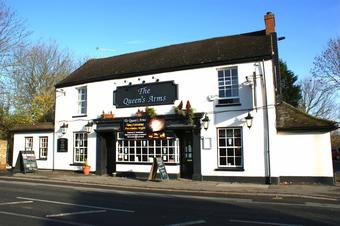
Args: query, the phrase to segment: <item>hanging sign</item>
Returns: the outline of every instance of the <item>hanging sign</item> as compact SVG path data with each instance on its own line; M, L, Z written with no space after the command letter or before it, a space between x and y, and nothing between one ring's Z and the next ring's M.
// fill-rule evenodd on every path
M177 85L172 81L165 82L160 82L139 84L135 85L123 86L117 87L114 92L113 99L114 105L116 105L116 108L122 108L144 106L148 106L161 105L172 104L178 99L177 90Z

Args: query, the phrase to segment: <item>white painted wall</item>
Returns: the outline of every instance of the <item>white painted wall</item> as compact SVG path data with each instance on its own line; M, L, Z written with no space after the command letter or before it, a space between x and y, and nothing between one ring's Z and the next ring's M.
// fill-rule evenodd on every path
M264 141L263 132L264 128L263 121L264 116L263 111L263 88L262 86L263 76L258 76L256 90L257 110L250 111L254 118L253 122L253 126L250 130L246 127L244 118L247 114L249 109L255 108L252 94L254 87L246 83L246 76L251 77L254 71L258 74L263 74L262 63L261 68L252 62L234 65L227 65L216 67L212 67L171 72L132 78L121 79L97 82L87 84L88 108L87 117L75 118L71 116L77 116L77 88L85 85L82 85L62 88L66 93L57 92L56 97L56 114L55 131L58 135L57 138L61 136L67 138L69 143L69 151L66 153L56 153L56 169L65 169L76 170L81 168L69 165L73 163L73 132L84 130L84 126L88 121L99 117L103 111L107 112L112 111L116 117L127 117L134 116L138 109L143 109L143 107L123 108L116 109L113 104L113 92L117 86L124 86L131 82L133 84L140 84L143 80L147 83L155 82L155 78L161 81L169 81L173 80L178 86L178 94L179 98L174 105L170 105L154 106L158 114L169 114L174 113L173 108L182 100L185 106L186 101L190 100L192 106L196 112L207 112L210 119L210 127L206 132L203 128L200 135L212 138L212 150L202 150L202 174L208 176L264 176L265 167L264 158ZM241 172L223 171L214 171L217 167L217 146L216 127L243 127L244 163L245 171ZM238 70L240 87L240 97L241 105L232 107L215 107L217 101L208 101L208 95L218 95L218 83L217 68L237 66ZM271 106L270 114L274 114L274 97L272 67L271 61L265 61L265 68L267 83L267 89L272 89L273 91L268 93L269 98L268 102ZM95 169L96 136L93 131L89 138L89 161L94 171ZM64 121L69 125L67 134L61 135L59 128ZM132 170L130 166L117 166L117 170ZM149 170L142 167L133 167L133 170L148 172ZM275 125L272 120L271 126L273 131ZM271 115L271 120L275 119L275 115ZM178 168L173 172L179 172Z
M72 166L73 160L73 132L85 130L84 125L90 120L98 118L103 111L108 112L112 111L116 117L129 117L134 116L138 109L144 109L143 107L121 108L117 109L113 104L113 92L117 86L124 86L130 84L140 84L143 80L147 83L155 82L155 78L161 81L174 81L178 86L178 99L174 105L153 106L159 115L174 113L174 107L181 101L185 104L188 99L196 112L207 112L210 119L210 127L206 132L202 127L201 136L212 138L212 148L208 150L201 150L201 168L203 176L235 176L262 177L268 175L267 151L268 147L271 154L271 176L275 177L284 176L299 176L303 175L316 176L324 175L328 176L332 174L330 168L332 167L330 153L322 154L320 150L327 150L330 145L329 134L300 135L296 134L277 134L275 126L276 117L275 110L275 97L273 67L271 61L265 61L203 68L163 73L137 77L96 82L63 88L64 93L58 89L56 96L56 113L55 126L56 140L60 137L68 138L68 153L55 153L55 169L79 170L80 166ZM243 149L244 171L216 171L218 158L217 149L217 127L243 127ZM217 68L237 66L238 70L240 87L240 106L216 107L217 101L208 101L208 95L218 95L218 83ZM87 117L77 117L77 88L85 85L87 86ZM88 157L92 172L96 170L96 134L92 131L88 140ZM117 164L117 171L149 172L151 166L135 165L121 165ZM253 127L248 130L244 119L249 111L253 117ZM268 138L265 134L267 117L266 108L268 112L269 129L269 148L267 145ZM69 126L66 135L61 134L60 127L65 121ZM250 78L256 71L256 87L254 82L246 83L246 76ZM169 173L179 173L179 167L166 166ZM309 154L309 163L304 169L300 164L306 159L307 149ZM304 145L303 152L297 154L292 150L301 149L301 144L308 144L308 150ZM264 91L264 82L266 82L267 97ZM255 97L252 95L255 89ZM264 105L267 100L267 107ZM295 158L291 158L293 153Z
M13 155L13 161L12 165L14 168L18 157L19 151L24 151L25 149L25 137L33 137L33 151L34 151L37 162L38 169L52 169L53 167L53 132L18 132L14 134ZM45 160L39 160L39 137L41 136L47 136L48 138L48 150L47 159Z
M276 140L277 144L275 148L276 150L276 154L275 158L278 160L273 164L273 168L281 176L305 176L328 177L333 177L333 171L331 153L330 136L330 132L322 133L295 133L279 132Z

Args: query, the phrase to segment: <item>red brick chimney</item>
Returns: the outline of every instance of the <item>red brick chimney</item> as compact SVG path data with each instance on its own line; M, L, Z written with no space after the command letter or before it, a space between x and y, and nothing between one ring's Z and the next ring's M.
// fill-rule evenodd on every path
M273 13L271 12L267 12L265 16L264 17L266 29L266 34L269 34L275 32L275 17Z

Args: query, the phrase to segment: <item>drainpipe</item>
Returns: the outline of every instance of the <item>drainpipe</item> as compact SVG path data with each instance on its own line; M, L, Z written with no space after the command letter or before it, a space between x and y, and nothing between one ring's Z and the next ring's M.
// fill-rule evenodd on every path
M266 149L265 151L267 159L268 177L268 184L272 184L271 177L271 172L270 153L270 140L269 125L268 106L267 95L266 82L266 78L265 69L264 60L262 60L263 74L263 78L264 96L264 115L265 125L264 136L266 139Z

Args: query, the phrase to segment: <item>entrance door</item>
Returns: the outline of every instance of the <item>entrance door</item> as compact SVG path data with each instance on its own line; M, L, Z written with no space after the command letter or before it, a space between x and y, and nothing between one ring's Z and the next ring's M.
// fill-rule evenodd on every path
M180 141L180 166L181 166L180 170L180 174L181 178L187 178L191 179L192 178L193 170L193 153L192 138L192 134L193 133L185 131L187 132L182 132L179 137Z
M97 138L99 143L97 143L97 167L96 174L99 175L107 174L110 175L114 172L116 171L115 166L116 166L115 161L115 146L114 148L115 142L115 133L113 132L100 132L102 133L98 133Z

